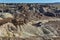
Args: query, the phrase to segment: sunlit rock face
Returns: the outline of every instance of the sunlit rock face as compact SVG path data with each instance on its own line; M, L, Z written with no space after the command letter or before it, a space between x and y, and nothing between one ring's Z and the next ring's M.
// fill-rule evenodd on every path
M26 24L25 24L22 26L23 25L19 26L17 24L17 29L16 26L15 27L12 23L8 23L1 25L0 29L1 27L0 32L0 36L3 37L14 37L27 38L34 36L39 36L47 38L55 37L59 36L59 34L56 29L52 26L43 24L41 24L41 26L38 27L31 24L33 23L30 22ZM2 31L3 31L3 32L2 33ZM39 25L40 25L40 24L39 24Z
M1 14L0 17L5 18L14 18L12 14L8 13L0 13Z

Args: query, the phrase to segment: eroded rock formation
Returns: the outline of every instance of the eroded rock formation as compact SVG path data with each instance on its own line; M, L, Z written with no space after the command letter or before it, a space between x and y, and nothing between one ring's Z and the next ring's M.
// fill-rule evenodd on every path
M33 4L9 4L11 5L7 4L4 4L5 5L3 6L0 5L1 6L0 11L1 12L0 15L0 37L14 37L25 38L26 39L27 37L28 40L31 39L32 40L33 40L34 37L37 37L38 35L38 39L35 40L48 40L48 39L52 40L53 38L57 38L58 37L59 39L60 35L60 26L59 28L60 24L60 15L59 17L60 13L59 10L57 10L59 9L53 6L47 5ZM32 36L33 38L31 38ZM39 37L40 37L40 38L39 39ZM2 5L3 5L3 4L2 4ZM28 38L29 38L29 39L28 39Z

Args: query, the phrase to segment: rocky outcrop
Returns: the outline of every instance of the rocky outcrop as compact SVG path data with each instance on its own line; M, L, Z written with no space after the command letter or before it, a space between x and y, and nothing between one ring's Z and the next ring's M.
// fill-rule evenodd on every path
M14 18L14 16L13 15L9 13L3 13L5 12L2 13L1 11L0 16L0 17L5 18Z

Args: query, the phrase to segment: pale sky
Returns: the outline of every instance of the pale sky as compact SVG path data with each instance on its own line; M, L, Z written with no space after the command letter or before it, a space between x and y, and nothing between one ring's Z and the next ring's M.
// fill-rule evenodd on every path
M51 3L56 2L60 2L60 0L0 0L0 3Z

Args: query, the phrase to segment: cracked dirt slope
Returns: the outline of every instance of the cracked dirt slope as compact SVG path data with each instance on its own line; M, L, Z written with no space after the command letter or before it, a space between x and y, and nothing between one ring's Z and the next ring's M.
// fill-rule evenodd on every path
M6 24L4 24L0 27L1 29L0 29L1 31L0 31L1 32L0 34L2 37L20 37L20 38L29 38L33 36L39 36L48 39L56 38L59 37L57 31L54 29L54 27L51 26L51 27L48 25L48 29L47 28L45 28L46 25L44 25L45 23L48 23L49 21L54 21L55 22L55 19L50 19L50 20L48 20L48 22L44 21L43 19L42 21L34 21L34 22L29 22L29 23L22 25L20 27L18 26L18 28L15 27L12 23L6 23ZM39 27L36 27L36 26L32 26L32 24L34 24L34 23L42 22L44 24ZM48 35L47 34L44 34L43 29L46 30L47 32L50 32ZM56 21L59 21L60 19L57 19ZM50 31L55 31L55 33ZM52 28L52 30L48 30ZM13 28L12 30L11 28ZM2 32L2 31L4 31ZM45 19L46 20L46 19ZM49 27L50 27L50 28ZM55 33L56 33L56 34ZM50 36L49 36L50 35Z

